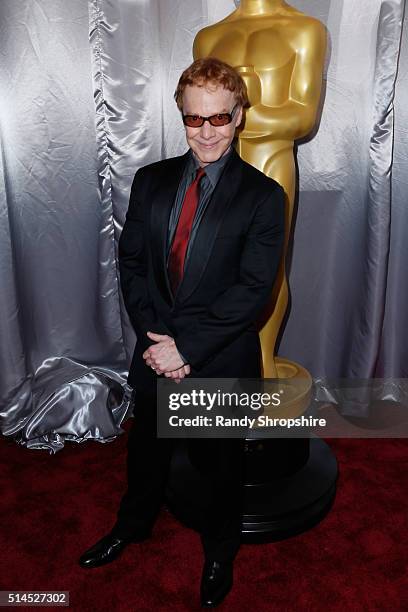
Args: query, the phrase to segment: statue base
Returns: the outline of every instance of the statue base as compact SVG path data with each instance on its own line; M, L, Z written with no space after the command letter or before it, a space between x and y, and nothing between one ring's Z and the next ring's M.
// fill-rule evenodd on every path
M320 522L329 511L335 498L337 474L337 465L336 458L327 444L322 439L270 439L261 441L247 440L242 525L242 538L244 543L262 543L282 540L306 531ZM205 493L201 485L200 476L189 460L185 444L181 443L176 448L173 456L166 493L167 504L172 513L185 525L198 531L200 530L199 519L205 506Z
M260 428L253 431L245 443L242 535L244 543L260 543L282 540L305 531L319 523L329 511L335 498L337 475L337 461L329 446L320 438L265 438ZM191 463L184 442L180 441L175 450L171 465L166 494L168 507L179 520L187 526L199 531L199 518L205 505L205 493L201 485L199 473ZM295 417L303 413L309 405L313 380L307 371L296 363L278 357L275 361L280 378L288 379L295 378L302 381L292 387L292 396L286 395L286 401L273 411L273 416Z
M274 362L277 372L277 378L283 380L279 390L285 389L281 397L281 403L279 407L275 407L268 411L266 408L262 414L279 418L294 418L304 413L310 404L313 381L309 372L297 363L281 357L275 357ZM273 378L270 383L275 391L276 383L277 379ZM268 392L268 378L265 378L265 386L264 390Z

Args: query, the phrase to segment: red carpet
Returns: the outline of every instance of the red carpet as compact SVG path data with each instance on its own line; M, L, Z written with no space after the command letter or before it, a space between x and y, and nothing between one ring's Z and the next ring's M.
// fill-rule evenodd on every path
M92 570L83 570L77 564L77 558L112 526L125 481L125 435L108 444L89 442L79 445L69 442L64 449L52 457L45 451L30 451L5 438L0 438L1 480L1 542L0 590L70 590L71 609L80 612L99 610L113 612L199 610L198 588L201 572L201 549L198 534L181 526L165 509L160 515L151 541L130 546L119 560L110 565ZM236 561L234 589L219 609L229 611L360 611L391 611L407 610L407 526L408 440L329 440L340 464L340 477L337 497L332 511L320 525L307 533L277 544L242 546Z

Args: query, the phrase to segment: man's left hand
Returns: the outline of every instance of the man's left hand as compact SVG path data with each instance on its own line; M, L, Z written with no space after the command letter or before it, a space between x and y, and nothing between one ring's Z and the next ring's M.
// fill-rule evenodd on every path
M172 372L183 367L184 363L177 349L176 344L174 339L167 335L158 334L151 332L147 332L147 336L156 343L156 344L149 347L143 354L146 364L154 369L158 375L168 372Z

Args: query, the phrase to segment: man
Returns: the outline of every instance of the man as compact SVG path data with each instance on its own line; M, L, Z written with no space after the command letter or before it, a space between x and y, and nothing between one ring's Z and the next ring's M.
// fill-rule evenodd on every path
M162 501L172 449L172 439L156 438L156 381L158 376L172 378L177 383L186 376L209 378L255 378L261 375L260 344L255 321L269 300L280 258L284 232L284 193L280 185L240 159L232 146L235 130L240 125L247 100L244 81L230 66L214 58L204 58L193 63L181 76L175 95L184 122L189 150L185 155L148 165L137 172L133 181L128 212L119 244L119 264L124 301L138 338L127 381L135 390L135 416L128 440L128 489L121 502L116 522L111 532L85 553L80 560L82 567L95 567L114 560L128 544L148 538ZM242 439L214 439L189 441L191 457L209 488L210 493L201 531L205 560L201 583L201 603L204 607L217 606L232 587L233 561L240 544L240 494L242 487Z

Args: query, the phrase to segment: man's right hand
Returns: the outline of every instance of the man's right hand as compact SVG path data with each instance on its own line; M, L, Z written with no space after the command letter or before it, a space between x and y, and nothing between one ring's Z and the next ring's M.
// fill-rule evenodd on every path
M179 369L169 372L164 373L165 377L173 379L178 385L184 377L189 375L191 370L190 365L186 364Z

